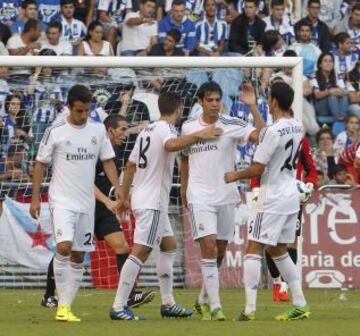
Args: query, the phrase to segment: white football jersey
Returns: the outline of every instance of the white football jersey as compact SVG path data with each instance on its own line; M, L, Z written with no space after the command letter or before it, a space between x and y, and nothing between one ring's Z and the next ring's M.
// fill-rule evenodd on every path
M94 185L96 164L99 158L102 161L114 158L115 154L103 124L89 121L83 126L79 127L72 125L65 119L47 129L40 144L36 160L46 164L52 163L52 176L49 191L50 206L57 208L62 208L82 213L87 213L94 210L95 202Z
M189 163L189 176L187 192L187 196L188 202L194 204L219 205L237 203L239 200L239 194L235 184L226 184L224 180L224 174L229 171L233 171L235 166L235 152L237 143L246 143L250 135L255 129L254 127L241 119L222 115L215 124L215 126L223 129L222 135L215 140L205 141L199 141L191 145L183 154L188 157ZM185 122L182 127L182 135L187 135L210 126L202 120L202 115L198 118Z
M169 203L169 195L172 183L174 164L176 152L167 152L164 147L166 142L170 139L177 138L177 132L174 126L164 121L160 120L149 125L139 133L134 147L129 158L130 161L136 164L136 171L133 182L134 186L132 191L131 204L133 209L150 209L159 210L167 212Z
M260 134L260 142L255 153L253 161L266 165L266 167L261 177L260 190L258 201L257 211L262 212L285 215L297 212L300 204L299 193L296 186L296 167L297 157L300 150L304 132L302 124L294 118L281 118L273 123L275 124L263 129Z

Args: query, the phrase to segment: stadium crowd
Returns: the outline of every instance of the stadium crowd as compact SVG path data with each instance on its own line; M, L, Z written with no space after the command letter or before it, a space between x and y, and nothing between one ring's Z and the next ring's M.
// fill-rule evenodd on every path
M0 0L0 55L97 56L187 56L191 57L236 56L242 57L251 56L300 56L304 59L303 82L304 89L303 110L303 121L318 171L319 185L331 183L358 185L359 178L351 163L359 147L360 133L359 129L360 107L359 79L360 69L360 0L302 0L302 18L295 21L293 0L115 0ZM33 69L0 67L0 111L1 153L0 166L1 196L18 193L21 188L13 186L13 182L30 183L35 155L46 128L67 110L65 104L68 89L75 83L89 83L93 93L91 117L96 120L103 120L107 114L119 114L124 116L130 127L128 140L124 146L124 162L130 153L137 135L148 123L159 116L153 112L154 99L158 94L168 91L180 93L185 102L184 118L201 114L201 108L196 102L197 88L210 79L218 83L223 91L223 112L252 122L248 108L239 99L242 83L251 81L257 88L258 107L266 122L272 123L267 102L268 85L278 77L291 84L291 71L284 69L257 69L255 73L248 69L184 70L153 69L148 71L133 69L82 69L62 70L46 67ZM242 169L250 166L255 147L251 145L238 146L237 168Z

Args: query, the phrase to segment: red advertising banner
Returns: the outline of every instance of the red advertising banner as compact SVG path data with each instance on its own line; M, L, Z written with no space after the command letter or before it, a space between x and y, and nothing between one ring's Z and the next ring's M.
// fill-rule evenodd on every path
M305 205L303 213L303 227L302 264L303 286L311 288L360 288L360 188L351 190L331 189L314 193L309 203ZM234 239L230 244L221 269L221 287L226 288L242 287L242 266L247 234L247 221L249 210L248 204L250 200L249 196L243 198L243 202L237 210L237 225ZM192 242L190 226L186 212L183 220L184 234L185 282L186 287L199 287L202 282L199 263L200 257L198 244Z

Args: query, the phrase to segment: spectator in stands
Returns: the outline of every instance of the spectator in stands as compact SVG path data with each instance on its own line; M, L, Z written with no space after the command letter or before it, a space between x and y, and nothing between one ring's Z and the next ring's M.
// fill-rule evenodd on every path
M24 26L27 20L31 18L31 19L35 19L38 20L38 8L36 0L24 0L21 6L22 10L22 17L19 16L12 26L12 33L15 34L19 34L19 35L23 32ZM45 32L46 28L46 25L42 22L40 21L41 32Z
M358 3L352 7L351 16L349 17L345 17L335 28L335 34L337 34L341 32L346 32L350 35L353 47L359 49L360 49L360 3Z
M217 19L225 21L229 26L233 21L239 14L235 7L235 3L231 0L220 0L216 1L216 15ZM229 34L229 30L228 28L228 32Z
M124 20L121 45L121 55L126 56L145 55L150 50L151 46L157 43L157 35L158 27L156 19L155 21L156 5L156 0L142 0L140 6L140 10L136 12L131 12L127 14Z
M346 130L338 134L335 140L334 145L334 147L341 155L345 149L351 144L360 140L360 126L359 128L360 121L358 117L353 115L350 115L345 118L346 123Z
M360 80L360 60L358 60L355 67L353 69L347 76L347 80L346 84L349 91L349 97L350 101L349 112L352 115L356 115L360 120L360 90L359 86Z
M158 35L159 41L161 44L164 40L168 31L172 29L177 29L181 34L181 39L177 46L177 47L182 48L186 56L193 52L196 43L195 30L195 26L193 22L187 18L185 14L186 10L183 0L173 0L170 13L164 18L159 22L158 29Z
M80 43L78 53L79 56L113 56L114 52L110 42L104 40L104 32L103 25L98 21L93 21L88 28L88 32L84 40Z
M333 135L331 131L328 127L324 127L317 132L316 139L317 147L312 151L312 155L316 166L318 170L322 171L326 179L327 180L333 178L333 168L338 161L339 157L339 153L334 149L333 143L334 139Z
M35 153L36 153L46 128L51 124L61 110L64 99L63 100L61 89L58 83L58 77L59 73L51 67L36 68L35 73L30 78L30 85L28 88L28 94L33 96L34 106L32 132L35 140L34 149ZM42 49L38 56L57 56L54 50L48 49Z
M7 43L7 48L10 55L34 55L38 53L41 48L41 44L38 40L41 34L40 22L35 19L29 19L25 22L23 33L20 35L15 35L10 38Z
M351 71L357 63L359 56L357 52L353 51L352 46L351 39L349 34L344 32L339 32L335 37L335 42L336 48L333 48L331 52L334 56L334 67L336 76L339 81L343 81L345 85L347 73Z
M186 0L184 1L186 8L186 14L189 19L195 23L196 22L202 18L204 11L204 6L205 8L204 1L202 0Z
M148 54L148 56L186 56L181 48L177 48L176 45L180 42L181 38L181 33L176 29L170 29L166 34L166 36L163 42L164 43L158 43L152 46Z
M202 20L198 21L196 24L196 50L198 56L221 56L223 53L226 45L227 31L227 25L225 21L219 20L216 17L216 0L204 0L204 8L205 14Z
M46 24L47 24L54 20L59 16L60 12L60 5L59 0L37 0L39 13L39 20Z
M19 0L8 0L4 1L0 1L0 22L6 25L10 28L11 28L14 22L15 22L20 10L21 5L21 1Z
M316 184L318 188L319 188L326 184L327 180L328 179L325 179L324 173L320 170L315 171L317 172L317 184Z
M311 78L314 74L316 67L317 60L321 53L321 51L315 44L311 42L311 31L312 27L310 23L306 21L302 21L298 26L298 30L296 33L297 38L297 42L294 43L291 48L295 51L298 56L303 58L303 73L306 77Z
M60 0L60 14L52 21L56 22L60 22L62 25L62 38L67 41L68 41L76 48L80 43L86 35L87 31L86 27L85 27L84 23L74 18L75 4L74 0Z
M268 57L273 56L281 56L285 53L285 48L284 41L279 31L275 30L268 30L264 33L262 43L262 48L264 55Z
M256 53L261 55L261 44L266 25L256 13L258 12L257 0L245 0L244 7L244 13L240 14L231 24L229 39L229 51L235 55L245 55L249 53L254 53L256 47Z
M266 25L265 31L271 30L275 30L279 32L287 46L290 45L294 42L295 38L294 30L290 20L288 16L285 12L285 0L271 0L271 15L264 18Z
M17 122L17 117L22 108L22 96L16 94L12 95L8 95L5 102L5 110L7 115L3 117L3 123L1 127L1 157L6 158L10 145L15 143L27 141L27 142L31 142L31 138L29 136L21 127ZM21 140L19 139L21 136Z
M267 4L265 4L269 1L263 0L256 0L258 9L257 11L260 18L263 18L269 15ZM234 0L233 2L235 9L236 10L238 14L243 14L245 9L245 4L246 0Z
M6 98L10 93L10 88L7 81L9 77L9 71L8 67L0 67L0 118L6 115L5 110L5 102Z
M60 22L52 22L48 24L46 31L46 39L42 44L42 48L45 49L50 49L54 51L59 56L71 56L73 53L73 48L70 42L65 40L61 39L62 33L62 26Z
M104 26L106 40L108 40L115 49L119 33L121 32L124 18L127 13L131 12L132 6L132 0L99 0L97 7L97 16L99 20Z
M346 91L339 86L339 83L336 78L334 67L334 58L332 54L327 52L321 54L318 60L317 65L318 70L316 72L315 77L312 81L312 86L315 99L316 116L322 116L333 115L336 120L343 120L348 113L349 107L349 99Z
M348 172L345 166L341 164L338 164L334 166L333 171L333 175L334 179L333 180L329 182L329 184L340 185L347 185L353 187L357 184L355 180L353 175L349 173Z
M25 182L30 182L30 179L27 173L27 165L25 164L26 160L26 150L25 146L21 145L11 145L8 150L7 156L0 160L0 181L12 181ZM9 193L10 189L1 187L0 189ZM19 188L15 188L12 192L16 192ZM4 195L1 195L2 200Z
M360 182L360 141L357 141L351 145L346 148L340 157L339 162L339 163L344 165L346 168L348 172L352 174L354 178L356 183L359 184Z
M300 27L303 22L309 22L311 25L311 41L315 44L320 48L322 52L326 51L330 51L331 47L331 36L328 25L319 19L321 4L320 0L309 0L307 5L307 9L308 15L296 23L294 27L295 32L298 32Z
M95 14L95 10L96 0L75 0L75 7L74 18L81 21L85 24L87 28L92 21L93 21Z
M320 0L321 7L320 8L319 19L326 23L328 27L332 30L338 25L340 20L341 20L341 0ZM303 1L303 16L307 15L306 14L306 11L308 7L308 0L304 0L306 1Z

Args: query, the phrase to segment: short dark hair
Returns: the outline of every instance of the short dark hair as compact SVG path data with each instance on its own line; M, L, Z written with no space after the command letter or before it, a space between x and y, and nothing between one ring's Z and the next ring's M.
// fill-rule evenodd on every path
M319 4L321 7L321 3L320 0L308 0L307 8L308 6L308 8L313 4Z
M179 43L181 39L181 34L179 30L174 28L172 29L171 29L165 34L168 36L172 37L176 43Z
M75 7L75 1L73 0L61 0L60 2L60 6L68 5L69 4L73 4Z
M103 122L107 131L109 128L113 128L113 129L117 128L119 123L124 121L125 123L126 121L126 120L124 116L117 114L112 114L108 116L107 116Z
M257 0L245 0L244 3L247 2L254 3L254 4L257 8L259 5L259 1Z
M272 0L271 3L270 7L271 5L271 7L280 6L285 6L285 4L284 0Z
M301 20L299 23L297 31L299 32L302 26L303 28L304 26L309 28L310 30L312 29L312 25L310 21L306 19L305 20Z
M337 34L336 34L334 38L334 40L336 47L340 47L338 46L343 43L348 39L351 39L351 36L346 32L341 32Z
M57 56L56 52L54 50L46 48L42 49L41 49L38 55L41 56Z
M166 92L162 94L161 94L158 99L158 105L161 116L165 116L172 115L182 104L183 106L183 101L182 97L178 94L173 92Z
M285 51L283 55L283 57L296 57L298 56L296 52L293 50L289 49Z
M209 81L211 82L207 82L201 85L197 93L198 99L199 97L202 101L209 93L214 93L214 92L219 94L222 99L223 92L222 94L222 90L219 84L213 81Z
M282 82L278 81L271 85L270 92L270 96L277 101L278 104L280 108L284 111L289 111L293 102L294 98L294 91L289 85L284 82Z
M263 50L267 53L273 50L273 49L278 42L281 38L281 34L276 30L266 30L268 31L264 32L262 42Z
M173 0L171 6L177 6L184 5L185 7L185 1L183 0Z
M147 3L147 2L151 2L155 4L156 7L157 5L157 1L155 0L141 0L140 4L141 3L143 5Z
M357 2L352 8L351 12L353 13L353 12L357 10L360 11L360 3Z
M27 20L24 26L23 33L26 33L30 31L35 29L40 26L40 22L39 20L30 18L30 19Z
M47 26L46 31L47 31L51 28L55 28L59 30L60 33L62 33L62 25L61 23L57 21L52 21L54 22L50 22Z
M68 91L67 103L71 108L75 102L79 101L83 103L90 103L92 99L92 94L89 88L83 85L76 84L70 88L69 93Z
M35 5L38 9L38 6L36 0L24 0L21 5L22 10L23 9L27 9L26 8L31 5Z
M318 145L321 136L324 134L329 134L331 136L332 140L334 140L334 136L330 128L326 127L324 127L320 129L316 134L316 142Z

